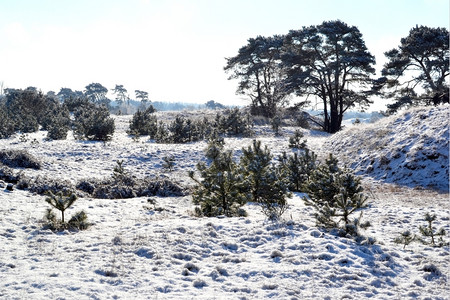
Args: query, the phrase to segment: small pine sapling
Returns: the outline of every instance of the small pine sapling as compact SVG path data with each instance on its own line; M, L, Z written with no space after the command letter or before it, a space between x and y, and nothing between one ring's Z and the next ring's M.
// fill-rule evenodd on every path
M163 163L162 164L163 168L169 171L170 172L172 172L175 165L175 157L172 155L168 155L170 156L165 156L161 159L163 159Z
M208 160L208 164L201 162L197 164L197 168L200 173L201 179L194 178L194 171L189 172L189 176L198 184L194 188L192 197L194 204L201 206L195 210L198 216L212 217L220 215L224 215L228 217L237 216L246 216L245 211L241 208L248 200L248 196L245 192L246 183L237 165L232 158L232 151L223 151L223 139L216 137L209 140L208 148L205 151L205 155Z
M71 206L77 199L76 195L72 193L68 195L64 195L62 192L58 192L56 195L49 191L48 196L45 200L48 203L53 207L60 211L61 211L61 221L64 225L65 221L64 214L65 210Z
M288 183L285 175L283 171L274 167L271 162L273 157L266 145L263 149L260 141L254 140L252 146L242 149L243 154L240 161L241 168L245 177L248 182L247 188L251 196L252 201L260 204L264 214L271 220L275 220L280 218L287 208L287 203L286 198L290 196Z
M317 155L313 152L306 148L304 152L298 153L296 152L288 156L286 152L283 152L279 159L279 169L285 170L284 171L287 179L289 183L289 187L290 191L296 192L300 192L303 190L303 186L307 181L312 172L317 168Z
M363 208L367 207L366 203L368 198L363 193L363 189L360 183L360 178L355 176L348 170L342 170L338 167L338 163L337 159L330 155L326 162L313 171L305 187L308 197L304 197L305 204L312 206L317 210L315 216L318 225L325 228L337 228L343 230L346 235L359 236L358 229L370 226L369 222L361 223L362 213L358 219L351 220L349 216Z
M400 234L400 236L399 236L394 239L394 243L401 244L403 244L403 249L405 249L407 245L408 245L416 239L415 235L413 234L408 230Z
M306 140L301 140L304 136L302 132L300 130L296 130L294 133L294 135L289 137L289 148L297 149L302 150L306 149Z
M75 213L68 222L69 229L70 228L72 228L80 230L84 230L88 228L91 224L87 222L87 215L84 211L80 211L76 213Z
M436 215L435 214L431 215L431 214L427 212L424 217L428 224L428 226L420 226L419 229L423 237L418 239L421 242L426 245L430 245L436 247L441 247L448 244L444 242L443 238L446 234L446 232L443 227L436 231L433 227L433 223L436 219ZM431 238L431 240L427 241L428 238ZM436 242L436 238L438 239Z
M280 116L276 115L271 120L271 122L272 128L276 136L279 136L280 134L279 129L280 131L281 123L282 123L281 120Z
M116 161L116 165L113 169L113 171L112 176L115 181L121 181L126 177L127 173L123 165L123 160L118 160Z

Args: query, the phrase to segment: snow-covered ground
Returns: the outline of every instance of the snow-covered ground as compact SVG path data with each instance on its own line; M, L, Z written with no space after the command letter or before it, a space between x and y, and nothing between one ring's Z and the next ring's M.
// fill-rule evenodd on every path
M407 229L419 235L419 226L425 226L424 213L429 212L438 215L435 226L449 231L449 194L442 191L448 183L448 107L413 110L404 115L385 119L372 125L360 124L331 137L320 132L303 130L309 146L322 158L330 151L336 152L340 159L360 172L368 167L363 157L371 157L373 171L367 173L363 181L370 200L363 217L373 225L362 233L377 240L373 246L358 245L351 239L341 238L316 228L312 208L304 206L300 194L295 194L289 201L290 206L282 222L274 223L267 221L257 205L250 203L245 207L250 216L243 218L195 218L190 197L153 197L155 205L148 204L147 197L115 200L79 198L66 214L84 209L93 225L86 231L56 233L42 229L42 219L48 206L45 197L16 189L11 192L1 189L0 197L0 299L328 299L448 299L449 246L436 248L416 243L404 247L393 242L394 238ZM152 143L143 138L136 142L125 133L130 116L117 116L114 140L108 143L75 141L71 135L67 141L45 141L45 132L0 141L0 149L25 149L44 162L41 170L22 170L28 176L45 176L75 183L78 179L110 177L117 160L123 160L126 170L138 177L157 175L167 177L184 185L192 184L187 175L203 157L204 142L182 145L164 145ZM288 137L295 128L283 128L284 136L274 137L268 127L258 127L258 137L275 155L288 150ZM404 166L414 153L428 153L429 148L434 151L423 167L412 170ZM226 146L237 151L251 143L252 138L226 138ZM176 167L172 173L162 170L163 156L175 156ZM446 153L447 163L435 174L437 163ZM418 144L426 138L416 138L422 131L429 137L424 144ZM384 155L390 160L382 166L377 159ZM398 159L388 155L398 148L401 154ZM398 177L399 185L393 184L398 173L412 174ZM434 187L440 190L418 188L413 186ZM386 165L396 169L395 174L386 169ZM378 140L378 147L370 146Z

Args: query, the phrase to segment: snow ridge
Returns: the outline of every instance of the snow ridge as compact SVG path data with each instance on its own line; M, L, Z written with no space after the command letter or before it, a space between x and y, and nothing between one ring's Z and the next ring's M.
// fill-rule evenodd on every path
M442 105L437 107L423 107L410 109L398 115L385 118L373 124L358 124L343 130L329 138L323 145L325 151L335 153L341 161L360 175L365 174L377 180L413 187L429 188L449 192L449 105Z

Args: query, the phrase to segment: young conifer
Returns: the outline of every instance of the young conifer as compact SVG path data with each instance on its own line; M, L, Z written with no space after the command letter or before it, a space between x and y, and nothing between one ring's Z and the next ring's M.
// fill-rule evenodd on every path
M303 134L300 130L296 130L294 133L294 135L289 137L289 148L298 149L305 149L306 147L306 140L301 141L304 136Z
M316 220L318 225L327 228L339 228L344 230L345 234L358 235L358 228L364 228L371 225L367 222L361 224L362 212L358 218L351 220L349 216L361 209L367 207L367 198L363 193L363 189L360 183L360 179L352 174L349 170L339 168L337 159L330 155L323 165L319 166L311 175L305 187L308 197L304 197L305 204L313 206L316 210Z
M286 175L286 177L289 183L289 187L290 191L296 192L300 192L303 190L303 186L307 181L309 177L316 168L317 166L317 156L314 152L309 150L306 147L304 152L296 152L288 156L284 151L279 158L280 163L279 168L283 169Z
M197 211L198 215L210 217L221 215L229 217L247 215L241 208L248 200L248 196L245 192L246 183L244 177L238 169L238 165L232 160L232 151L223 151L224 141L216 135L210 139L205 153L208 163L200 162L197 166L201 179L196 179L193 172L189 173L190 177L196 181L197 185L194 189L193 194L193 203L201 206Z
M266 145L263 149L260 141L254 140L252 146L242 149L243 153L240 162L241 167L248 182L248 190L251 195L251 200L254 202L260 203L264 213L271 219L278 219L283 214L287 207L286 197L289 197L288 184L280 169L275 168L271 162L273 157Z
M71 206L77 199L76 195L72 193L68 195L64 195L62 192L58 192L56 195L49 191L48 196L45 200L48 203L53 207L61 211L61 221L64 225L65 221L64 214L65 210Z
M436 215L435 214L431 215L431 214L427 212L424 217L426 222L428 223L428 226L420 226L419 229L424 238L419 239L423 244L435 246L443 246L448 243L444 243L443 237L446 236L446 232L444 228L440 228L439 230L435 230L435 228L433 228L433 223L436 219ZM426 238L430 238L430 241L427 241Z

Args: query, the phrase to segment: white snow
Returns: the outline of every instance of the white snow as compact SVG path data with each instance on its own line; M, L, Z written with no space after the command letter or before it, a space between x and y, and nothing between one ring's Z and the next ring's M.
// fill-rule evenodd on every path
M419 225L427 225L423 217L426 212L437 214L436 227L449 231L449 194L442 192L448 179L448 106L412 110L400 116L388 118L371 125L360 124L331 137L316 131L304 131L309 146L322 157L333 150L344 163L358 162L350 166L361 172L373 158L373 171L363 181L370 200L368 209L364 210L364 218L373 224L363 234L378 240L374 246L357 245L354 240L335 236L316 227L312 207L305 207L298 192L289 201L290 206L282 222L274 223L267 221L257 205L250 203L245 207L249 214L247 218L198 218L193 216L191 197L154 197L157 209L147 202L147 197L115 200L79 198L66 214L84 209L93 225L85 231L56 233L42 229L42 219L48 205L42 196L16 189L11 192L0 189L0 299L322 299L448 299L449 247L436 248L415 243L406 246L395 244L392 240L407 229L419 235ZM43 170L22 170L28 176L44 176L75 181L82 178L101 178L110 176L116 160L123 160L125 169L139 177L153 175L166 176L185 185L192 185L187 175L203 157L204 142L182 145L164 145L152 143L143 138L136 142L125 133L130 116L117 116L115 138L109 143L76 141L71 137L65 141L45 141L45 132L30 134L26 142L18 136L0 141L0 149L25 149L44 162ZM284 128L282 137L274 137L267 128L259 128L261 143L268 145L275 155L288 150L288 138L295 128ZM408 159L414 162L413 153L427 153L431 149L439 157L416 162L423 167L413 170L403 167ZM226 138L226 147L238 150L251 143L252 138ZM169 154L175 155L175 171L169 174L161 169L162 158ZM390 160L386 165L400 173L412 172L412 176L394 177L379 166L383 154ZM447 153L447 164L438 177L424 179L436 172L434 163ZM419 185L439 188L440 191L412 187ZM397 147L400 158L389 156Z

